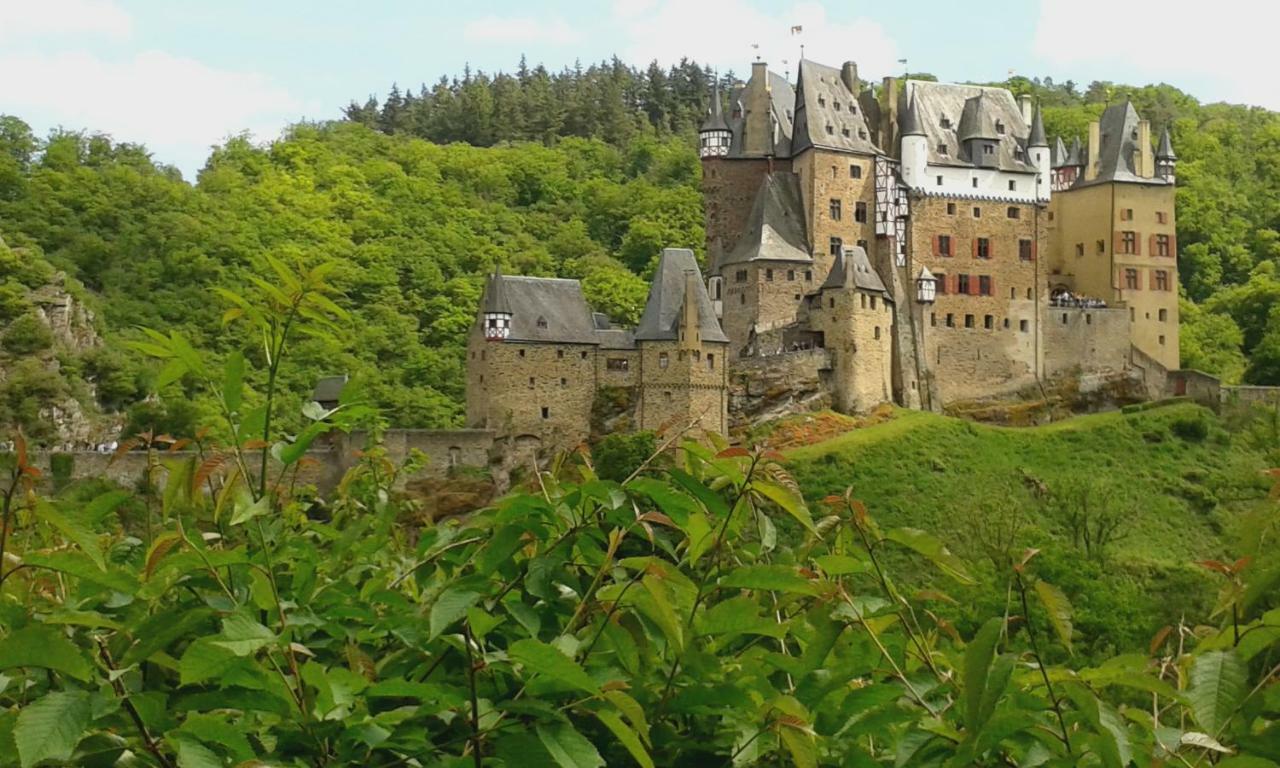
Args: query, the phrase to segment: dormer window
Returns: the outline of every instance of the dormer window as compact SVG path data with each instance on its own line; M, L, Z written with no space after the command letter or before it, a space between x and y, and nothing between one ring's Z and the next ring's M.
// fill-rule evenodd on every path
M1005 133L1005 126L1003 122L998 119L995 124L995 129L997 134L1002 135Z
M541 329L545 329L549 326L545 317L539 316L536 321L537 328Z
M818 97L818 102L819 106L824 107L826 106L826 102L825 97L821 96Z
M852 114L857 114L857 109L855 104L851 103L849 106L849 112Z
M943 143L939 143L937 146L937 153L944 156L948 155L948 148L947 144Z
M832 125L828 124L827 126L826 124L826 131L828 135L833 135L834 133L834 129Z
M1023 159L1023 150L1019 147L1015 147L1014 151L1014 155L1016 159L1021 160Z
M864 130L860 129L859 132L859 138L864 140L867 139L867 132Z
M850 136L850 131L848 127L847 126L842 128L842 132L843 136L848 137Z
M944 116L940 118L940 126L945 129L950 129L952 125L950 120L948 117Z
M983 151L984 155L994 155L994 145L989 143L983 145Z
M833 101L833 108L838 112L841 108L841 104L837 101Z

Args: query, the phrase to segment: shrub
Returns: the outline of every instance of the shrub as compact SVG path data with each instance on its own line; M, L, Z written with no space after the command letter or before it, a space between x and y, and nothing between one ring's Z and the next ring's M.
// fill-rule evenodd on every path
M49 349L53 343L53 335L47 326L33 314L28 313L19 317L11 323L4 334L2 343L5 351L14 356L26 356Z
M652 431L642 431L630 434L615 433L607 436L592 448L592 461L598 475L602 478L619 482L624 480L656 451L656 438Z
M1179 417L1171 422L1170 429L1174 435L1187 442L1202 442L1209 436L1209 424L1203 417L1198 415Z

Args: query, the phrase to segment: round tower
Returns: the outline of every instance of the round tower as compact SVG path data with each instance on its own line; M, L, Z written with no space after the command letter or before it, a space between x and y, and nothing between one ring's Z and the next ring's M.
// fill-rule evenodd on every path
M722 113L721 101L719 92L717 75L713 80L712 90L707 118L699 130L700 156L702 159L728 156L732 135Z
M489 341L504 341L510 334L513 314L507 297L504 281L499 268L495 268L495 272L490 277L485 290L482 313L485 338Z
M913 94L901 123L901 171L904 183L911 188L919 188L924 186L924 179L927 171L928 155L928 139L924 131L916 102Z

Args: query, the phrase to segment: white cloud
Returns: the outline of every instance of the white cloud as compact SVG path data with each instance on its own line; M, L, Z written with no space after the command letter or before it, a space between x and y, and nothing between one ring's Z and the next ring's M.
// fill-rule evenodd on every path
M0 39L20 40L58 35L89 35L113 38L124 38L129 36L132 26L130 18L120 7L110 0L0 0Z
M1133 82L1145 79L1177 83L1179 77L1195 77L1208 85L1203 97L1258 104L1280 109L1280 81L1274 77L1274 30L1280 22L1280 4L1250 0L1217 0L1209 6L1182 0L1041 0L1034 45L1036 53L1052 64L1063 67L1074 66L1109 67L1113 73L1106 78L1120 82Z
M463 38L471 42L502 43L538 43L565 44L577 41L579 36L576 30L563 19L541 20L529 17L502 17L494 15L489 15L464 25Z
M197 61L153 49L114 60L86 52L0 54L0 71L27 74L0 82L0 102L8 112L26 117L36 124L105 132L120 141L145 143L157 159L178 165L189 179L202 166L211 145L245 129L261 139L273 139L286 124L300 115L303 107L289 93L259 74L218 69Z
M889 75L901 69L897 45L879 23L862 17L845 22L828 20L826 9L818 2L800 2L781 15L762 11L745 0L662 0L647 3L643 0L618 0L614 5L615 22L622 26L626 41L623 59L642 65L655 59L666 66L690 55L700 62L745 75L757 53L775 71L789 70L794 77L802 43L806 58L835 66L849 59L857 62L864 77ZM801 26L803 31L795 36L790 31L793 26Z

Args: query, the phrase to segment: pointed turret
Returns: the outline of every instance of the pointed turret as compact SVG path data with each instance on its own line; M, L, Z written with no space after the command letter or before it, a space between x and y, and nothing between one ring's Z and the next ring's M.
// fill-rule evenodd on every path
M1049 147L1043 123L1042 112L1041 108L1037 105L1032 119L1028 143L1028 147Z
M1177 157L1172 147L1171 137L1168 125L1166 125L1163 130L1155 158L1155 168L1156 176L1170 183L1174 183L1176 176Z
M913 95L909 102L906 112L902 119L900 130L903 137L907 136L916 135L924 136L923 123L920 117L916 100Z
M1066 163L1067 157L1067 148L1061 136L1057 137L1053 150L1052 164L1054 169L1062 168Z
M1083 145L1078 135L1073 141L1064 166L1079 168L1085 166L1084 152Z
M717 75L713 77L712 89L707 117L699 130L700 150L700 157L704 158L713 157L722 157L728 154L732 137L729 127L723 116Z
M495 266L495 272L490 276L485 290L482 308L485 337L492 341L501 341L507 338L511 330L511 322L513 314L504 279L499 266Z

